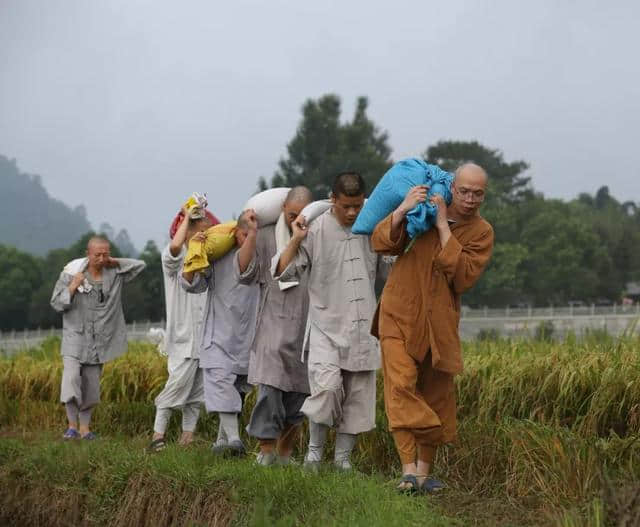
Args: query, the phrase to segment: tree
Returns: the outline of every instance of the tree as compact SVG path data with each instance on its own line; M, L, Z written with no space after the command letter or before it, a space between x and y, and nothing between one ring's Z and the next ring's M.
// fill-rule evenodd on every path
M529 256L524 264L525 281L529 295L538 304L561 304L574 299L590 300L598 297L601 292L600 286L607 283L612 267L611 258L593 228L577 214L573 214L569 205L558 200L549 200L542 211L529 219L521 232L521 241L529 250Z
M29 308L31 297L41 280L40 266L38 260L30 254L21 252L14 248L0 245L0 330L15 329L21 329L27 326Z
M136 279L125 286L123 297L123 303L125 318L128 322L139 320L159 321L165 318L165 304L161 256L156 245L153 241L148 241L143 251L139 256L147 265L145 269Z
M391 150L387 143L388 135L380 130L367 116L368 101L366 97L358 98L355 112L352 122L340 123L341 103L338 96L330 94L315 100L309 99L302 108L302 119L294 137L287 146L288 157L280 160L278 169L271 182L272 187L305 185L311 189L316 199L322 199L328 196L333 179L338 173L348 170L358 171L363 177L370 191L391 164ZM258 183L260 189L267 183L263 180Z
M521 244L501 243L495 245L492 257L482 278L472 290L465 297L465 304L474 305L486 305L494 307L501 307L524 300L523 293L525 286L525 275L523 271L523 266L529 256L528 248Z

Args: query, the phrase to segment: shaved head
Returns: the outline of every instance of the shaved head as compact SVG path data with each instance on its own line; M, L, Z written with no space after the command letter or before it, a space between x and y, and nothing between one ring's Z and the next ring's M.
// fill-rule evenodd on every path
M311 192L307 187L303 186L296 186L291 189L287 195L285 200L285 204L296 202L297 203L304 203L305 205L309 203L313 200L313 196Z
M471 162L467 162L460 165L455 172L455 177L456 181L464 181L470 180L474 183L482 184L480 183L484 182L485 187L488 181L488 176L485 170L480 166Z
M478 215L478 210L485 198L488 176L485 170L475 163L468 162L461 165L456 169L452 189L453 198L450 207L452 214L449 215L455 219L467 219L472 217Z
M313 200L313 196L310 190L304 186L296 186L290 190L282 207L283 212L286 225L291 231L291 223L298 217L305 206Z
M87 250L90 250L92 247L100 245L110 245L109 241L105 238L100 236L92 236L88 241L87 246Z

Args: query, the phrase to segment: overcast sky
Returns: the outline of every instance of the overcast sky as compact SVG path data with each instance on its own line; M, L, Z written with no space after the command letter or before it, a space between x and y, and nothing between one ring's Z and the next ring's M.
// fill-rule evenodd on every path
M50 194L72 206L85 204L94 227L107 220L116 228L126 227L139 247L149 238L164 242L171 218L187 195L194 190L209 193L210 207L222 220L239 211L261 175L270 178L296 129L303 101L331 92L341 95L345 114L350 117L357 95L370 97L370 116L389 133L394 159L417 155L439 139L475 140L502 150L507 160L524 159L530 162L533 185L547 195L568 198L607 184L616 198L640 201L638 146L640 123L640 2L630 1L442 2L302 1L78 0L0 0L0 153L16 160L23 171L40 174Z

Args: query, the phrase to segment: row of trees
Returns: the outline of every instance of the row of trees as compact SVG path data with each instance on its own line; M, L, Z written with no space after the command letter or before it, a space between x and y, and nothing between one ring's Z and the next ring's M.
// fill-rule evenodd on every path
M422 154L423 158L451 171L464 161L475 161L486 169L490 176L490 188L481 213L495 226L496 242L493 258L486 272L474 289L465 295L464 304L471 305L505 306L509 304L558 305L574 300L592 302L601 299L619 301L628 282L640 279L640 210L634 202L620 202L611 196L607 187L600 188L595 195L581 194L571 201L548 199L534 189L526 172L528 164L522 160L507 162L499 150L488 148L476 142L442 141L427 148ZM318 199L327 197L334 174L346 170L357 170L364 176L370 190L393 162L386 132L380 130L367 115L367 98L358 98L353 120L342 121L340 99L334 95L327 95L317 100L308 100L303 107L300 124L271 182L260 179L258 187L307 185ZM47 304L55 281L65 263L84 254L88 233L67 249L52 250L45 257L37 257L0 245L0 329L60 325L60 318ZM128 321L164 318L164 300L159 252L155 244L149 241L140 256L148 265L147 270L127 288L125 295L125 315ZM117 244L117 239L113 254L119 255Z
M499 150L485 147L477 142L443 141L429 147L421 154L424 159L452 171L462 162L473 161L484 167L490 175L490 188L481 213L495 226L496 242L493 258L483 278L464 298L465 304L496 306L525 303L535 305L561 304L575 300L591 302L605 299L619 301L628 282L640 279L640 211L633 201L620 202L611 196L607 187L600 188L594 196L583 194L570 201L546 198L534 189L526 172L530 165L524 160L506 161ZM270 182L271 186L289 186L304 184L310 187L317 198L325 198L335 173L345 170L355 170L361 172L371 189L393 162L386 132L380 130L367 115L367 98L359 97L352 121L342 121L340 99L334 95L327 95L317 100L308 100L302 108L302 118L295 135L287 147L287 156L280 161L278 170ZM263 179L258 182L260 190L270 185Z

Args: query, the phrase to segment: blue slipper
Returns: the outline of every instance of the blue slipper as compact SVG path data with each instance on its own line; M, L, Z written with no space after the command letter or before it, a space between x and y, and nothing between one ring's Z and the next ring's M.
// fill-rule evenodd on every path
M80 438L80 434L79 433L76 429L69 428L64 432L63 436L63 440L71 440Z
M417 493L420 489L417 480L416 476L412 474L406 474L402 476L402 477L396 489L399 493L404 494L411 495Z
M441 491L446 488L446 485L438 479L431 477L427 477L422 484L420 489L422 493L429 494L437 493Z
M97 437L93 432L89 432L83 436L82 437L83 440L93 440L97 439Z

